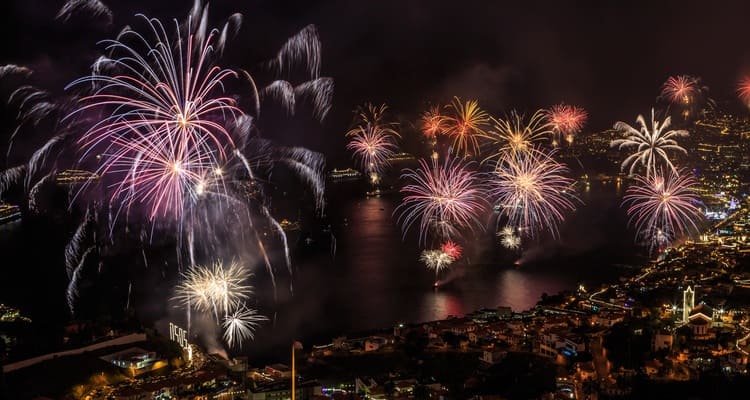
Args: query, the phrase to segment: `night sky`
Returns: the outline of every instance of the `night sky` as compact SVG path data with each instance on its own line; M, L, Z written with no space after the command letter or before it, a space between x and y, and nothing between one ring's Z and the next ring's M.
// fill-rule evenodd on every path
M240 34L230 45L224 65L259 71L260 62L271 57L286 39L308 24L318 25L323 45L323 75L335 78L334 106L319 135L308 136L305 144L326 152L335 165L343 156L343 133L352 120L352 108L365 101L387 102L401 121L413 121L429 102L445 104L453 95L476 99L495 116L514 108L527 112L561 102L582 106L589 111L590 121L584 133L609 128L616 120L634 121L637 114L646 112L654 105L662 83L671 75L686 74L702 77L714 100L740 106L734 95L734 86L743 73L750 72L750 43L746 43L746 20L750 12L748 1L727 1L719 3L672 1L505 1L501 2L380 0L368 2L342 1L212 1L210 11L212 26L218 26L234 11L246 16ZM186 17L192 1L107 1L116 16L111 27L82 13L66 24L53 19L63 1L10 1L0 6L0 26L6 39L0 54L0 62L31 65L37 72L35 78L44 88L60 91L66 83L83 74L102 49L95 41L113 37L124 25L137 23L133 15L139 12L165 19Z

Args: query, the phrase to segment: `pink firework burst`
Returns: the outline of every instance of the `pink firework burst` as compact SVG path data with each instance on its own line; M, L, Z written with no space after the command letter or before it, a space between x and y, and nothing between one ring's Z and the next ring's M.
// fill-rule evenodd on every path
M418 223L420 228L420 241L424 242L429 231L434 230L440 238L447 238L457 234L464 229L481 229L482 224L478 217L485 205L484 194L474 171L456 159L451 159L441 165L433 158L431 166L426 160L420 160L420 167L416 169L406 169L402 177L409 182L401 190L405 200L393 211L399 214L398 220L402 225L404 236L413 224Z
M690 104L698 93L699 90L698 79L694 77L686 75L670 76L663 85L662 89L661 96L667 99L674 104L681 104L685 105Z
M655 244L663 245L665 238L674 238L679 235L684 235L697 230L697 223L702 217L699 209L700 199L695 190L697 183L696 179L688 171L668 169L666 173L662 170L648 177L640 176L636 178L636 183L628 188L623 199L623 205L627 207L627 211L631 221L639 232L639 236Z
M360 165L366 172L379 174L384 167L388 165L388 159L394 155L397 149L396 138L386 130L374 125L360 128L358 132L351 135L350 141L346 147L353 152L353 156L358 160Z
M457 260L462 256L463 250L462 246L450 240L448 240L441 245L441 251L447 254L455 260Z
M573 135L581 131L588 117L588 113L582 108L565 104L557 104L559 105L552 106L546 113L548 120L552 126L553 132L564 136Z
M558 231L558 226L564 219L564 213L575 209L574 203L577 199L571 188L573 180L565 176L568 171L566 166L553 159L552 154L540 148L533 151L505 157L499 161L490 176L489 195L507 218L510 226L518 228L523 233L533 236L546 229L556 238Z
M99 73L74 81L71 85L90 84L95 88L94 94L81 98L81 106L70 115L79 115L85 112L100 112L103 116L77 141L83 153L82 159L91 154L102 155L98 173L124 172L127 177L115 185L112 201L125 200L119 207L129 209L137 203L146 204L149 220L169 216L177 220L181 219L189 200L186 196L193 194L208 170L220 169L227 159L227 151L234 148L233 138L226 128L235 117L242 114L233 98L222 95L226 79L237 75L234 71L211 65L218 42L213 33L204 38L190 34L184 39L180 38L180 26L176 26L177 42L169 37L159 21L145 18L154 37L150 40L135 31L127 30L115 40L107 41L108 50L116 57L101 62L116 67L115 74ZM132 40L133 46L126 44L124 40ZM147 49L148 58L143 55L143 49Z

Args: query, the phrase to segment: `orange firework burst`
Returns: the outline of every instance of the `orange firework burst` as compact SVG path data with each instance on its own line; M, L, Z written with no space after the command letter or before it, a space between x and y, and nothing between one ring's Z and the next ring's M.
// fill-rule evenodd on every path
M479 107L478 102L474 100L463 102L457 97L454 97L453 102L445 107L451 110L451 115L445 117L446 121L449 125L446 133L453 138L453 151L458 154L462 154L467 157L479 153L479 145L477 139L477 135L484 135L486 127L490 120L489 115Z
M422 114L420 120L421 129L426 138L433 138L446 130L446 117L440 113L440 106L434 106Z

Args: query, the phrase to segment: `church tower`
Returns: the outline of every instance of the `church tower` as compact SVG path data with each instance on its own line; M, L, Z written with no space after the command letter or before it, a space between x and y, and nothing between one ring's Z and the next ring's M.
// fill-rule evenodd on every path
M690 313L695 306L694 302L695 298L695 293L693 289L689 286L683 293L683 315L682 322L687 323L689 318Z

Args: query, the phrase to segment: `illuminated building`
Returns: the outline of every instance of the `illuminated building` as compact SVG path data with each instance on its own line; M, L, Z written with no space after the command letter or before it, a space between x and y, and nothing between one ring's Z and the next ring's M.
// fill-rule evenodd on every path
M0 225L11 222L17 220L21 217L21 213L19 207L17 206L4 203L0 203Z
M695 293L693 289L689 286L683 293L683 315L682 322L687 323L689 319L690 313L694 307L695 303Z

